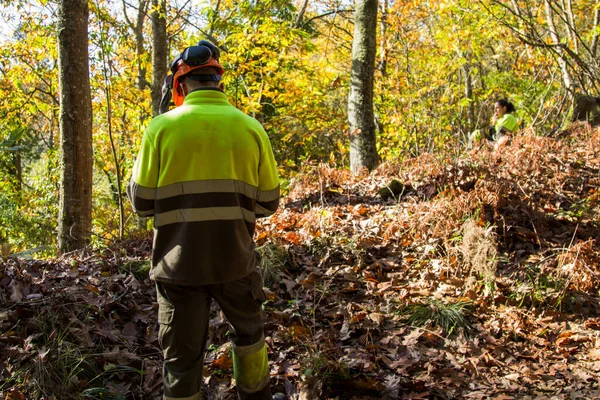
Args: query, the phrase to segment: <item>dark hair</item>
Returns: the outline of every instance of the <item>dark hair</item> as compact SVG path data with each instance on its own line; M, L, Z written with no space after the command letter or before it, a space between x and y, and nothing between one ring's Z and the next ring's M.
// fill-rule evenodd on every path
M511 113L515 111L515 107L509 100L505 99L499 99L501 100L497 100L497 102L500 106L505 107L506 107L507 111L507 113Z

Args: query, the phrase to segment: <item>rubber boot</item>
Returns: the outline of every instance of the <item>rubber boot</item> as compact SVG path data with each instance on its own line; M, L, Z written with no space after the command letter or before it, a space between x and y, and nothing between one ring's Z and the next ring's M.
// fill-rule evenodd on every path
M271 400L273 399L271 394L270 385L266 385L266 387L257 392L251 393L246 393L238 389L238 393L239 397L240 400Z

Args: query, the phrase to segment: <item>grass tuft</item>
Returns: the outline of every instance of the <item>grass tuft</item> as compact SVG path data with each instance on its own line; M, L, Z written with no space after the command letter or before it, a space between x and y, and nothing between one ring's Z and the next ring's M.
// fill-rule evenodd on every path
M434 299L428 299L425 303L415 304L407 306L403 313L407 316L407 324L422 327L437 327L441 328L447 337L458 330L461 330L466 333L471 330L472 326L466 315L470 306L469 302L460 301L456 303L449 304L445 304L438 300Z
M285 268L289 261L288 255L286 249L283 247L269 242L259 247L255 250L260 254L259 267L261 269L265 286L272 288L274 283L278 282L280 279L279 273Z
M53 394L55 398L66 399L76 398L82 387L101 373L101 368L94 359L93 354L80 346L69 331L70 327L67 321L66 325L57 315L45 310L38 318L42 331L39 337L31 344L35 349L27 360L0 386L0 391L12 386L26 388L28 392L32 393L38 398L46 398Z
M470 219L465 222L462 229L462 242L460 249L464 259L471 272L483 280L484 288L484 297L492 297L495 291L495 281L498 263L498 245L496 236L493 230L493 226L487 227L482 227L474 220Z

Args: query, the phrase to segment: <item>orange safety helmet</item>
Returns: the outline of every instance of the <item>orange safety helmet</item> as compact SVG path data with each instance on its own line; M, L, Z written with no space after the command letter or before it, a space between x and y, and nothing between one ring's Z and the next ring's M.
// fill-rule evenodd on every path
M197 46L192 46L185 49L172 63L170 69L172 73L165 78L162 89L162 97L159 109L159 114L168 111L171 98L176 106L182 105L185 97L181 89L179 82L182 77L199 68L209 67L213 67L217 69L218 73L217 75L208 74L204 75L193 75L194 80L203 81L220 81L224 71L223 67L219 63L220 50L213 44L205 40L201 40Z
M172 92L173 100L176 106L182 105L184 100L184 96L179 83L180 79L192 71L200 68L213 67L218 70L217 78L205 79L208 81L219 81L224 72L223 68L215 58L210 58L208 62L200 65L189 65L181 59L176 60L177 69L173 77L173 81ZM210 75L208 76L214 77L214 75Z

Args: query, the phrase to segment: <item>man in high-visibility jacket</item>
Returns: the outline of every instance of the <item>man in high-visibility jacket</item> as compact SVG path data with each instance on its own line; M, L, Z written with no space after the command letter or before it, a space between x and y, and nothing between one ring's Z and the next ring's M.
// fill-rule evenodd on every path
M232 106L219 83L224 70L219 63L219 50L209 42L201 41L198 45L187 48L173 63L163 89L162 114L152 120L145 132L127 192L135 211L142 216L153 216L155 229L150 277L156 281L158 303L159 339L164 355L164 399L201 399L203 361L208 333L209 308L213 298L218 303L231 325L230 336L233 343L233 360L234 374L240 400L271 399L267 353L261 316L261 305L265 298L261 273L257 266L254 241L255 219L273 214L279 204L279 181L275 160L269 139L259 122ZM177 107L167 112L172 97Z

